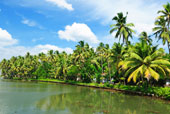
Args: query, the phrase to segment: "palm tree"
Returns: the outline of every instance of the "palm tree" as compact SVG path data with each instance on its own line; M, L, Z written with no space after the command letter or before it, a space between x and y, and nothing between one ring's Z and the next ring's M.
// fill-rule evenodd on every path
M129 27L134 27L134 24L132 23L128 23L126 22L127 18L127 15L124 17L122 12L116 14L118 15L116 16L111 20L116 21L116 24L112 24L111 27L114 27L110 30L110 34L114 32L115 31L117 31L115 37L115 38L119 38L119 42L122 37L123 39L123 43L126 43L127 46L129 42L129 37L132 38L132 33L135 33L134 30L133 30Z
M114 62L116 67L117 73L119 69L118 65L119 63L119 62L123 60L123 56L125 53L125 51L123 45L119 43L114 43L111 50L111 54L112 53L114 54L111 56L113 60L113 64Z
M153 28L153 30L155 33L154 34L157 39L158 37L158 42L161 38L164 46L167 42L169 53L170 55L170 43L169 45L170 41L170 32L167 28L166 26L166 22L164 18L158 18L160 19L156 20L155 25L157 26Z
M68 67L68 56L66 52L63 52L59 54L57 63L56 64L56 75L60 78L58 79L62 79L66 80L67 71Z
M74 62L76 63L76 62L80 63L84 61L84 58L83 53L85 50L85 45L84 41L80 41L78 45L76 47L76 51L75 49L73 54L74 58Z
M165 18L165 20L167 23L168 29L170 25L170 3L165 4L167 5L163 5L164 9L165 10L160 10L159 9L158 14L161 13L162 15L157 18Z
M8 60L4 59L0 62L0 65L1 75L7 77L7 73L9 68L8 67Z
M137 48L138 51L135 51L131 53L129 58L125 59L121 64L123 69L126 71L125 76L130 76L128 77L128 81L129 83L132 78L135 83L137 79L138 78L142 78L143 81L143 78L147 78L149 80L151 77L158 81L158 80L160 77L160 75L167 76L170 72L169 66L167 65L170 65L170 62L167 60L163 58L164 53L161 49L157 50L156 49L155 47L151 47L149 48L146 46L144 47L145 49L142 49L142 45L140 47L139 44L136 46L141 48ZM146 53L144 54L140 52L144 51L145 50Z
M124 60L124 56L125 56L127 50L123 47L123 44L118 43L114 43L111 50L112 55L110 57L112 61L113 65L114 73L115 76L113 77L118 81L120 81L121 72L120 74L119 70L119 63Z
M47 53L48 57L48 61L53 62L54 58L54 51L53 50L49 50Z
M113 65L110 63L113 63L113 59L112 56L114 55L111 50L108 43L107 45L106 43L105 48L106 52L105 50L105 56L107 63L108 72L110 80L111 83L111 70Z
M141 33L139 37L141 37L139 39L141 40L139 41L144 41L148 43L150 45L152 45L152 39L151 39L149 35L148 37L147 31L146 33L145 31Z
M102 70L102 75L104 72L104 65L103 67L105 53L106 49L105 50L105 45L101 42L97 48L96 51L97 56L98 54L98 59L99 59Z
M155 23L158 27L162 26L163 32L164 30L163 35L161 32L156 34L162 34L161 37L158 37L163 39L163 43L164 45L166 41L168 46L169 52L170 55L170 29L169 31L170 27L170 3L165 4L167 5L163 5L164 10L163 8L163 10L160 10L159 9L158 14L162 14L159 16L158 17L158 21L160 21L160 23L156 21L156 23ZM154 31L158 31L161 29L159 28Z
M73 61L73 65L75 65L78 69L79 71L80 69L80 73L78 74L79 78L83 79L83 80L91 75L87 72L86 71L87 69L86 68L87 62L88 64L90 60L88 59L92 56L90 55L95 53L93 51L95 50L90 49L88 44L83 41L80 41L78 45L77 45L75 50L74 51L74 52L71 57L74 62Z

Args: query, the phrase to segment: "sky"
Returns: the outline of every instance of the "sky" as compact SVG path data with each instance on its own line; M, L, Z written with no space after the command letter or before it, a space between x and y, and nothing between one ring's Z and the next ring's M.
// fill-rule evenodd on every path
M91 46L95 48L101 42L109 44L112 46L114 42L118 42L118 39L114 39L114 34L109 34L110 29L110 25L114 23L111 19L119 12L128 13L128 17L127 21L135 24L135 27L133 28L136 32L132 41L134 43L138 41L138 36L140 32L145 31L149 34L153 34L152 29L154 26L154 22L157 16L158 16L157 11L163 9L162 5L167 3L169 0L0 0L0 61L4 58L8 59L13 56L24 55L28 52L32 54L37 54L41 52L45 53L49 50L57 50L61 52L65 51L68 53L72 53L79 41L82 40L86 42ZM154 45L159 44L159 47L163 48L167 51L167 46L163 46L161 42L156 42L156 38L153 38Z

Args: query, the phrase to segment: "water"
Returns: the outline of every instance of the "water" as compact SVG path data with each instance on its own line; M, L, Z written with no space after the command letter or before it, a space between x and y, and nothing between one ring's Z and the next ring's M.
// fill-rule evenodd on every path
M126 95L119 93L105 91L98 89L82 87L67 85L47 83L26 82L14 81L9 81L5 80L0 82L0 114L170 114L170 103L165 101L145 97Z

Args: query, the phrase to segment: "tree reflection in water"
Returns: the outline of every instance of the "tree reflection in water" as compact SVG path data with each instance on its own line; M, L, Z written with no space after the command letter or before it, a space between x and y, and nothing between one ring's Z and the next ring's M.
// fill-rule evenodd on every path
M36 102L36 107L44 111L66 111L70 113L79 114L90 114L94 113L98 114L103 113L108 114L112 113L121 114L138 114L155 113L166 114L170 114L170 106L169 102L168 104L162 103L165 101L156 100L149 98L142 97L136 96L125 95L120 93L116 93L108 92L100 90L85 88L79 90L79 92L67 93L65 93L57 95L53 95L46 98L41 99L40 101Z

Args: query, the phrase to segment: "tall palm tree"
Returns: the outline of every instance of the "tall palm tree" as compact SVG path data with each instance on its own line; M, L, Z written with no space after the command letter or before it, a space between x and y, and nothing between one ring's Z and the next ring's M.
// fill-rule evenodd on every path
M167 27L166 24L166 22L164 18L159 18L159 19L155 21L156 28L155 26L153 29L153 30L155 33L154 34L157 39L158 37L158 41L161 39L163 43L164 46L167 42L167 44L169 52L170 55L170 32Z
M164 31L164 36L158 38L162 38L163 40L167 39L166 40L168 46L169 52L170 55L170 29L169 31L170 27L170 3L168 3L164 5L163 6L164 9L163 10L159 10L158 13L158 14L162 14L159 16L158 15L158 20L163 21L165 22L162 22L161 21L162 25L162 28L166 28L165 33ZM160 23L159 25L159 22L154 23L159 26L161 25ZM163 41L164 43L162 44L165 44L165 41Z
M92 53L89 52L93 51L91 52L95 51L90 49L88 44L83 41L80 41L78 45L77 45L75 50L74 51L74 52L71 57L74 62L73 61L73 65L77 65L75 66L79 69L77 70L83 71L79 73L78 76L79 78L85 80L83 79L87 77L87 75L86 75L87 73L89 77L89 73L87 72L85 72L87 63L89 62L89 58L90 58Z
M126 48L123 47L123 44L118 43L114 43L112 47L111 52L112 54L110 58L111 58L113 64L114 74L115 75L114 78L119 81L120 81L120 75L121 77L120 73L121 74L119 71L119 63L124 60L124 56L126 55L126 50L127 52Z
M111 82L111 74L112 70L110 70L114 68L111 66L113 66L112 62L113 64L113 58L111 57L115 54L113 53L112 52L112 51L109 46L109 44L106 44L105 47L106 52L105 50L105 56L107 63L108 72L110 80Z
M116 21L116 24L113 24L111 25L112 29L111 28L110 33L114 33L112 32L117 31L115 37L115 38L119 38L119 42L122 37L123 39L123 43L126 43L127 46L129 42L129 37L132 38L132 33L135 33L134 30L133 30L129 27L134 27L134 24L133 23L129 23L125 22L127 21L127 14L125 17L122 12L116 14L118 15L112 18L114 19L111 20Z
M62 54L61 52L58 58L58 62L56 64L57 69L56 70L56 75L60 78L58 79L62 79L66 80L67 71L68 67L68 56L66 52L62 52Z
M98 59L99 59L102 70L102 75L104 72L104 65L103 67L105 53L106 49L105 50L105 45L101 42L97 48L96 51L97 56L98 54Z
M162 15L157 18L163 18L161 17L165 18L165 20L167 23L168 29L170 25L170 3L165 4L167 5L163 5L164 10L160 10L159 9L158 14L161 13Z
M84 41L80 41L78 45L76 47L76 51L75 49L73 54L74 56L74 61L80 63L84 61L84 57L83 54L85 50L85 42Z

